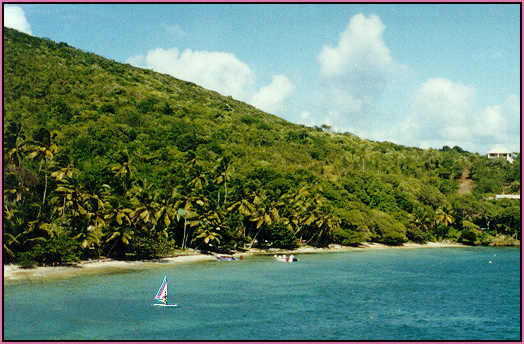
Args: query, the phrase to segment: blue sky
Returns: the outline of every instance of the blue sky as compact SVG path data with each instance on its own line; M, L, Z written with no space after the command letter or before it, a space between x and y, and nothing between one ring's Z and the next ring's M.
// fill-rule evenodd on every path
M311 126L329 124L335 132L351 132L364 138L426 148L458 145L469 151L483 153L493 150L520 151L520 6L516 4L196 4L68 4L4 4L4 24L39 37L46 37L118 61L166 73L247 102L290 121Z

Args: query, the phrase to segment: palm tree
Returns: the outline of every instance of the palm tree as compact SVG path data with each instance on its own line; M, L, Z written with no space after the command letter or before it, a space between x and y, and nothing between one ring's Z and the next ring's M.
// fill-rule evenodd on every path
M251 214L255 212L255 208L253 204L250 203L247 199L243 198L242 199L234 203L226 209L230 212L235 211L236 211L240 214L241 214L243 218L248 218ZM246 227L244 223L242 223L242 234L244 239L246 235L246 230L245 232Z
M277 203L268 201L268 199L263 190L252 194L252 200L251 202L245 199L243 199L232 204L228 209L228 211L236 210L251 222L255 224L257 231L251 241L249 248L251 248L260 232L266 227L272 224L280 221L280 215L277 207Z
M85 239L82 243L82 246L96 249L99 257L100 251L104 234L103 230L105 229L106 225L105 217L107 210L108 203L104 201L101 197L96 194L89 194L85 196L84 201L85 209L87 210L86 217L88 219L89 223L84 234Z
M56 196L51 199L50 202L57 205L54 210L61 213L60 216L64 216L67 209L71 209L72 215L77 216L85 214L85 210L81 204L83 199L85 198L85 192L76 177L77 171L72 166L68 166L57 171L51 173L51 177L55 178L57 186L55 190Z
M304 186L295 191L291 191L281 196L277 204L282 210L284 223L288 229L292 230L294 235L297 235L317 220L317 215L314 210L316 205L320 205L323 201L319 196L320 189L316 190L310 189L310 186Z
M230 157L225 156L218 159L217 164L218 164L214 172L219 174L215 179L215 182L219 184L224 184L224 200L223 204L227 204L227 198L228 194L227 183L228 177L233 169L232 163ZM218 202L218 206L220 207L220 202Z
M115 165L111 169L115 177L120 178L122 183L122 190L125 192L130 186L132 176L135 169L127 151L123 151L123 160Z
M112 231L107 234L107 238L105 239L105 243L112 243L111 247L108 252L109 257L118 244L129 245L129 242L133 239L134 232L131 227L132 227L132 221L130 217L132 210L121 206L117 206L119 207L111 208L104 218L108 223L109 227Z
M185 249L190 236L190 231L186 230L189 224L190 229L196 227L200 224L200 220L197 213L192 211L190 203L186 203L185 208L178 208L176 215L177 221L180 221L180 217L184 219L182 245L182 249Z
M192 229L198 226L201 220L201 214L206 213L210 206L209 200L197 190L193 189L186 193L182 193L181 190L184 186L179 186L173 190L171 198L171 209L178 223L183 217L182 249L185 249L188 242L191 242L190 238L192 234Z
M339 218L330 213L322 213L317 215L317 219L315 222L316 227L318 228L318 232L315 236L310 239L314 240L318 243L322 244L328 242L332 236L334 230L340 227L341 221Z
M238 211L241 215L248 217L249 216L253 213L255 212L255 208L253 204L251 204L248 200L244 199L242 199L234 203L229 207L227 209L228 211L232 211L234 210Z
M211 210L204 214L200 217L199 226L195 233L196 235L192 242L199 242L203 243L207 246L211 247L216 244L220 244L220 239L223 237L218 233L222 228L222 221L220 215L215 210Z
M14 147L9 150L6 155L7 159L7 166L11 168L19 168L22 166L23 158L23 154L25 151L25 147L28 143L29 142L17 139Z
M446 208L438 208L435 214L435 221L437 225L442 224L447 227L448 226L453 223L454 223L454 218L450 213L450 211Z
M28 158L33 159L40 159L40 164L38 172L40 172L43 166L44 168L44 176L45 182L44 191L42 199L42 206L46 205L45 204L48 182L48 178L46 170L49 164L53 159L59 148L54 144L39 146L34 146L32 151L28 156Z

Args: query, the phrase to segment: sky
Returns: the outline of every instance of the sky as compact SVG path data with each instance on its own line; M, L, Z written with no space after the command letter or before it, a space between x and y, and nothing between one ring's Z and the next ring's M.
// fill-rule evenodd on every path
M4 4L3 25L39 37L43 37L118 61L172 75L253 105L294 123L312 126L329 125L334 132L350 132L362 138L424 148L460 147L471 152L509 151L520 152L521 118L520 114L521 74L520 4L195 4Z

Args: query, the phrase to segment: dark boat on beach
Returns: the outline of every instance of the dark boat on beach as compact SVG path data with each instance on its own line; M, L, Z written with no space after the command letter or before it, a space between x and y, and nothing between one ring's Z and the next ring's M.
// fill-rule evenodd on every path
M234 261L239 259L237 258L232 256L216 255L215 257L220 261Z

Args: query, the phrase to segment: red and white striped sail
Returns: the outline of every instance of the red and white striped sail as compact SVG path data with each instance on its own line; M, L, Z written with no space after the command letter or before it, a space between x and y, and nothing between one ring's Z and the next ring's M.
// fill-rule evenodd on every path
M167 276L165 276L161 285L157 293L154 298L159 301L166 303L167 299Z

